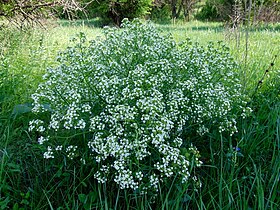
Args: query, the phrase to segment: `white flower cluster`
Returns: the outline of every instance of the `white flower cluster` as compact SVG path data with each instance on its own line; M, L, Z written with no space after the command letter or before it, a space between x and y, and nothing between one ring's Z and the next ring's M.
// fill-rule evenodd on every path
M46 146L45 158L54 158L54 152L64 151L69 158L79 157L84 164L90 162L98 164L99 168L93 176L102 183L112 179L123 189L128 188L146 190L152 189L157 190L160 182L167 178L175 176L182 182L187 182L191 176L189 169L194 161L198 167L201 163L198 159L199 155L195 147L185 140L184 130L192 129L203 135L211 130L215 126L221 131L237 132L235 119L236 109L246 109L239 83L233 73L234 64L223 47L205 49L199 46L186 43L179 46L168 36L160 36L153 26L136 23L126 22L122 30L108 28L105 32L105 38L98 41L92 41L89 46L80 44L69 49L59 57L60 64L57 68L49 69L44 77L45 82L40 85L37 91L33 96L34 104L33 112L41 112L50 111L51 115L48 123L38 119L30 122L30 131L35 130L41 133L48 129L48 137L39 137L38 142ZM58 133L64 136L71 131L72 137L64 138L58 138ZM86 151L90 159L84 159Z

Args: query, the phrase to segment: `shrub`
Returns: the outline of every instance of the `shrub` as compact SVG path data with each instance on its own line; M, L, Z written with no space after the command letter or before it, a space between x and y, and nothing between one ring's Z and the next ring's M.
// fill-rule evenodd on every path
M191 173L191 168L202 164L199 160L199 153L191 141L187 141L185 131L196 132L201 135L216 130L233 134L237 131L235 123L236 116L242 114L246 111L245 102L240 90L241 87L234 71L236 67L225 46L220 43L216 46L212 44L205 48L187 41L178 45L170 36L162 36L151 24L142 24L137 20L130 22L125 20L122 25L122 29L106 28L104 32L104 37L88 42L84 34L80 34L78 41L75 45L59 55L58 60L61 64L54 68L50 68L44 76L44 80L33 95L33 112L39 114L46 111L50 116L49 120L35 119L30 122L29 130L41 133L37 141L46 149L44 153L44 158L58 158L62 155L74 160L80 160L85 164L91 164L95 172L94 177L101 183L108 182L117 183L121 189L131 189L143 192L150 190L157 190L160 183L172 178L184 183L191 179L195 179Z

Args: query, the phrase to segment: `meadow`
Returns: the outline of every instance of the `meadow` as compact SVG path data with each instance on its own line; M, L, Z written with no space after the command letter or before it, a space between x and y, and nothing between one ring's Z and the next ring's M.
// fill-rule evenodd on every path
M32 104L31 96L42 81L47 68L59 66L58 54L73 45L72 39L82 32L88 40L98 39L103 36L102 29L92 21L79 21L75 22L59 21L46 26L46 29L34 28L23 31L18 31L12 28L6 28L0 29L0 125L0 209L7 209L187 209L270 209L275 210L280 209L280 152L280 44L280 24L275 24L252 26L241 26L237 29L233 29L221 23L201 22L195 21L186 23L180 22L173 24L154 24L163 36L170 33L177 43L187 40L206 46L210 42L223 42L229 49L230 54L237 63L237 74L242 84L241 91L248 99L248 105L253 111L246 119L236 115L236 124L239 132L231 136L227 133L211 132L202 136L193 133L185 136L190 137L200 153L200 160L204 163L192 171L200 181L201 187L192 182L182 185L175 183L173 178L159 186L158 196L138 194L130 190L121 190L118 186L98 183L93 176L94 170L91 164L82 164L78 161L71 161L62 156L59 160L44 159L42 149L36 140L37 134L29 131L29 122L39 115L31 112Z

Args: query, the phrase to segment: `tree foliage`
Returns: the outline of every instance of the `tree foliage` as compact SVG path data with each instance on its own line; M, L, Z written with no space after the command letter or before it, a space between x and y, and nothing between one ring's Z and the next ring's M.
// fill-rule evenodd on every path
M197 16L198 18L203 19L214 20L212 19L219 20L229 20L236 24L241 23L248 20L254 22L258 21L271 22L276 22L280 20L280 0L244 0L246 1L240 0L207 0L205 5Z
M192 11L194 7L194 5L199 1L195 0L169 0L169 2L171 6L172 14L172 18L179 18L179 17L183 11L184 18L187 20L191 19L190 18L190 14Z
M177 19L183 16L185 20L189 20L190 18L190 16L193 11L194 7L198 1L199 0L155 0L154 3L154 11L156 11L158 13L159 10L163 10L164 14L169 14L170 17L168 18ZM169 13L165 11L169 9Z
M92 2L91 2L89 6L96 14L104 18L108 18L114 22L115 24L119 26L122 20L125 18L131 19L145 16L145 15L149 14L153 4L153 0L108 0L100 1L96 0Z

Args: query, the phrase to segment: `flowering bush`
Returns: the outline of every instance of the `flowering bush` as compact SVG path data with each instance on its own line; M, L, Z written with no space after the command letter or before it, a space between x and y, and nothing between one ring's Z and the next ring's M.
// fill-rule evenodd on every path
M121 29L109 28L105 29L103 38L88 42L83 34L80 34L78 43L74 47L70 47L57 58L60 63L56 68L50 68L44 76L44 81L32 96L34 102L33 113L50 112L50 120L35 119L30 122L30 131L36 131L41 133L38 142L47 148L44 154L44 158L55 158L62 154L71 159L79 159L84 163L90 163L96 170L94 177L101 183L113 180L122 189L157 190L160 182L173 177L182 182L187 182L191 177L190 168L202 164L199 160L199 153L192 143L183 139L182 133L187 128L193 130L202 135L216 128L221 132L228 131L232 134L237 131L235 121L237 110L246 111L244 98L241 94L239 82L234 72L235 64L230 56L226 47L220 44L216 47L212 44L205 48L188 41L179 45L169 36L163 36L150 24L142 24L137 20L132 22L124 21Z

